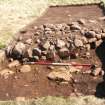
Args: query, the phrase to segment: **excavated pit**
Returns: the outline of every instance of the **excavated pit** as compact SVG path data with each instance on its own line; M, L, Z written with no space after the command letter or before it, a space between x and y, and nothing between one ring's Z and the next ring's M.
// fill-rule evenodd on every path
M104 96L105 91L104 93L103 76L99 75L95 77L89 74L77 73L72 73L73 77L77 81L67 84L61 84L54 81L48 80L47 75L53 70L49 70L47 66L39 65L31 65L32 71L27 73L23 73L19 72L20 66L13 68L10 69L15 72L15 74L11 76L10 75L8 79L4 79L1 75L0 78L0 99L4 100L13 99L17 97L35 98L40 97L51 95L52 96L66 96L64 97L70 96L89 95ZM36 26L40 27L41 26L47 24L54 24L52 25L61 24L69 24L73 22L77 22L80 19L84 19L87 21L86 26L89 30L93 29L92 30L97 28L98 33L103 33L99 31L105 30L104 29L105 27L105 23L103 19L99 20L101 19L99 18L104 16L103 9L98 6L100 5L87 5L83 6L61 6L51 7L46 11L44 15L31 24L26 27L25 29L20 31L17 35L22 36L22 38L21 42L25 42L26 40L34 37L36 42L36 40L38 36L35 36L36 30ZM94 43L90 43L92 44L92 49L88 52L90 52L91 56L90 58L79 58L69 60L72 62L77 62L83 64L83 63L96 64L100 67L102 66L104 71L104 63L105 59L104 55L105 53L104 49L105 49L104 37L103 36L102 41L99 46L94 48ZM55 37L65 39L66 35L61 35L63 36L57 35L59 36L53 36ZM77 35L77 33L80 37L80 32L76 31L77 32L72 32L73 35ZM5 68L8 66L8 61L6 66L2 68ZM33 43L32 47L36 46ZM79 51L80 55L83 53ZM43 37L45 36L39 36L41 37L39 38ZM82 27L86 27L84 26L82 25Z

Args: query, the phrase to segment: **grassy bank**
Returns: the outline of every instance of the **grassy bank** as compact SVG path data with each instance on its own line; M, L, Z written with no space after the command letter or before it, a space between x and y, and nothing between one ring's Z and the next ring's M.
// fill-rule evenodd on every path
M9 42L9 41L16 32L20 29L28 24L39 16L44 12L47 7L48 6L46 1L42 0L0 0L0 46L4 46L5 44Z
M71 5L80 4L91 4L98 3L102 0L48 0L51 6L52 5L57 5L61 4L59 5L65 4L63 5L68 4L66 5L71 4L69 5L73 4Z
M71 97L66 98L60 97L51 97L50 96L46 97L40 98L36 100L19 101L2 101L1 100L0 105L105 105L105 100L103 99L98 99L93 96L77 97L79 98L74 97L70 98Z

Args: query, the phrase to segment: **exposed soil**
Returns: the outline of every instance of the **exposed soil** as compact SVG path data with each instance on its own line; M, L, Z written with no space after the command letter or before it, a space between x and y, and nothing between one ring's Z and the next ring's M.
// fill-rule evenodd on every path
M82 95L94 95L96 91L96 88L99 83L103 81L103 77L102 76L94 77L89 74L73 74L73 76L77 81L76 83L64 84L59 84L55 82L48 80L47 75L51 70L47 69L47 67L45 66L32 65L32 71L28 73L21 73L17 71L15 74L16 75L11 76L7 79L0 77L0 99L5 100L9 99L13 99L19 96L23 96L27 98L34 98L51 95L52 96L59 96ZM74 21L79 19L80 18L84 18L92 20L92 19L96 19L99 17L105 16L104 15L102 9L97 5L91 5L87 6L68 6L62 7L64 6L58 7L52 7L47 10L45 14L36 21L31 24L32 25L27 26L27 33L22 35L25 37L23 38L31 37L31 36L33 33L33 28L35 25L39 25L47 23L51 23L55 24L60 23L68 23L68 21ZM96 64L98 63L101 67L101 63L100 60L97 56L96 52L93 49L91 52L92 56L93 55L91 59L78 59L73 61L75 61L83 63L89 63ZM100 22L100 26L104 25L104 23ZM16 70L16 68L13 68L13 70Z

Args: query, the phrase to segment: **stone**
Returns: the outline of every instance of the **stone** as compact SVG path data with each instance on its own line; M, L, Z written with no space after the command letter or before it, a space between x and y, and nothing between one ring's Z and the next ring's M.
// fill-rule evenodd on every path
M87 41L90 43L96 42L97 39L96 38L92 38Z
M55 50L55 46L53 45L51 45L49 49L49 50L53 50L51 51Z
M31 71L31 69L30 65L23 65L20 70L20 72L25 73L26 73Z
M49 69L52 70L56 69L53 67L55 66L50 66L52 65L46 67Z
M76 23L72 23L71 27L69 28L72 30L81 30L81 27Z
M20 42L18 42L15 46L12 52L13 59L14 58L15 58L19 59L23 57L25 52L26 52L26 47L24 43Z
M87 31L86 33L85 31L85 36L88 38L94 38L96 35L95 31Z
M47 27L46 29L45 27L45 31L51 31L51 29Z
M4 50L0 50L0 65L5 62L6 58L6 55Z
M101 70L100 75L104 76L105 74L104 70Z
M91 47L90 44L86 44L85 46L87 51L90 51Z
M102 38L105 38L105 33L101 33Z
M96 37L98 40L101 39L101 34L96 34Z
M86 52L86 58L88 58L89 60L90 56L90 52Z
M95 42L96 46L97 47L101 45L103 41L102 40L101 38L100 40L99 40Z
M20 62L17 60L14 61L8 64L8 67L11 68L20 66Z
M56 55L54 51L50 51L50 49L47 53L46 57L48 61L49 60L53 61L57 58L55 58Z
M101 17L99 17L99 20L105 20L105 16Z
M30 57L31 59L32 55L32 49L30 47L28 50L27 48L27 53L28 57Z
M92 19L94 20L89 20L90 23L92 23L96 24L97 22L97 20L96 20Z
M66 58L70 56L69 51L65 46L64 48L60 49L58 53L61 58Z
M33 56L33 58L35 61L39 61L40 57L39 59L39 56Z
M81 40L77 39L75 39L74 42L75 46L78 47L82 47L83 46L83 42Z
M47 41L43 44L43 48L47 50L48 49L50 48L50 43L51 42Z
M27 44L31 45L32 43L32 39L28 39L26 40L26 44Z
M13 45L9 45L9 47L8 45L5 51L7 57L11 57L14 46Z
M85 19L79 19L78 22L80 24L85 25L86 24Z
M0 71L0 75L4 77L6 79L11 75L13 75L15 73L9 69L4 69Z
M34 48L32 52L32 55L35 56L39 56L40 57L42 52L41 51L39 48Z
M64 70L61 68L58 69L53 71L49 73L47 77L52 80L59 81L59 82L66 81L70 82L72 77L72 76L69 71L64 69Z
M76 72L80 72L80 69L77 68L72 66L68 66L67 70L71 73ZM73 62L72 64L74 64Z
M88 43L88 42L87 38L83 36L81 39L84 44Z
M98 76L102 70L103 69L99 67L97 68L93 70L92 70L91 74L94 76Z
M46 56L41 56L41 60L47 60Z
M63 48L65 46L65 42L63 40L57 39L56 47L57 46L59 48Z

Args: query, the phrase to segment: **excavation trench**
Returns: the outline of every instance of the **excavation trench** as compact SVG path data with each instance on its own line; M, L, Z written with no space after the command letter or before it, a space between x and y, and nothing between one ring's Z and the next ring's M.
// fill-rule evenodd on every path
M99 91L102 90L104 91L103 80L103 76L99 75L95 77L89 74L77 73L72 73L73 77L75 78L76 82L71 83L67 84L61 84L57 82L49 80L46 76L52 71L45 65L31 65L32 70L31 71L31 72L26 73L22 73L17 70L19 70L21 66L13 68L11 69L16 73L7 79L4 79L1 75L0 78L0 99L3 100L13 99L17 97L36 98L50 95L51 96L65 96L65 97L69 96L88 95L94 95L101 96L100 93L104 93ZM73 22L76 22L80 19L84 19L88 22L82 27L86 27L90 30L98 29L94 31L99 31L101 34L100 29L102 32L102 27L104 30L105 26L105 21L99 18L104 16L103 9L98 6L100 5L86 5L84 6L61 6L51 7L47 9L47 10L37 21L33 22L22 30L16 35L18 35L23 37L22 42L24 43L27 39L32 38L34 34L35 35L36 31L36 26L39 27L46 24L54 24L52 25L61 24L69 24ZM73 62L77 62L83 64L83 63L96 64L100 67L102 66L103 70L104 70L105 53L104 49L105 49L104 37L103 36L102 41L98 47L94 48L94 42L91 49L90 52L89 50L91 56L89 59L85 58L80 58L72 59L69 61ZM61 36L62 35L55 36L53 37L59 38L66 39L64 38L69 36L66 34ZM81 33L77 31L75 33L75 31L71 33L74 35L79 35L79 37ZM35 40L39 37L39 36L35 36L34 35ZM81 56L83 52L79 51L79 52ZM45 37L40 35L40 37Z

